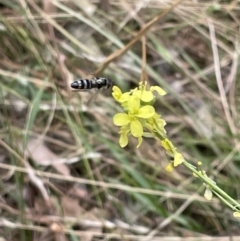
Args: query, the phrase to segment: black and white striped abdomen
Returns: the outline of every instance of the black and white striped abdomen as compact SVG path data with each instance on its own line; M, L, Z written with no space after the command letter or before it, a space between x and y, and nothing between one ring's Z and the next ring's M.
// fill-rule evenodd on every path
M79 89L84 90L91 89L93 88L92 83L92 81L88 79L79 79L81 80L77 80L72 83L71 82L71 87L74 89Z

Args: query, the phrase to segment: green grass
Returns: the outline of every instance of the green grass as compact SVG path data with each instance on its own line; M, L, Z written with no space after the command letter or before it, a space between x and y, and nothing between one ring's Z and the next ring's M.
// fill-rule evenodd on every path
M136 9L142 1L109 1L110 11L104 13L98 0L84 5L78 1L59 1L50 6L43 2L21 0L12 2L2 0L0 10L0 151L1 194L0 205L1 210L0 237L5 240L162 240L171 236L204 240L205 235L213 236L217 241L219 236L239 236L239 221L232 216L232 211L215 196L209 203L203 196L205 187L184 166L180 166L171 173L164 171L169 159L156 140L145 137L142 145L136 150L137 141L131 138L127 147L123 149L118 145L119 131L112 121L112 117L121 110L108 91L99 93L96 100L86 105L92 93L71 92L69 84L77 78L85 77L101 67L108 56L127 45L137 34L141 27L169 7L160 1L150 1L133 16L129 15L129 9ZM239 6L233 2L226 1L220 5L204 2L184 1L156 23L146 33L147 74L151 85L159 85L167 91L167 95L158 99L155 104L156 111L166 120L168 135L187 161L195 165L201 159L204 171L226 192L235 199L239 199L240 158L239 153L239 92L240 88L239 75ZM112 60L102 74L126 91L138 84L142 71L142 40L140 36L138 41L122 56ZM27 155L26 151L36 138L42 148L40 152ZM94 12L88 12L89 6L96 7ZM219 72L222 78L216 77ZM91 238L83 239L91 234Z

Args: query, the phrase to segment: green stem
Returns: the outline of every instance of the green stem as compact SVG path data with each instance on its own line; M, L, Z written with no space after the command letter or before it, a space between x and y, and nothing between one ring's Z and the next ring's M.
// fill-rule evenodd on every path
M233 204L229 204L231 205L240 206L240 204L235 200L231 197L225 192L215 184L207 177L199 173L196 169L192 167L192 165L185 160L183 161L183 165L193 172L195 174L207 184L211 187L214 192L216 192L222 197L226 200L230 201Z
M208 177L202 173L198 171L196 167L191 164L184 159L183 163L182 164L188 169L192 172L198 177L206 184L208 184L209 188L210 186L212 190L219 198L220 199L233 210L235 211L239 211L237 207L240 207L240 204L225 192L220 188L217 185L217 184ZM163 136L162 133L155 132L154 134L158 140L159 139L161 141L165 139L167 139L167 137Z

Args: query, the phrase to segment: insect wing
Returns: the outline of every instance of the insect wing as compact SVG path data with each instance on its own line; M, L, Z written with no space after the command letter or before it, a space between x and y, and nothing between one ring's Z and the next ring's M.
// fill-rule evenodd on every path
M87 104L88 106L92 104L96 99L98 95L101 90L95 89L94 92L96 92L92 94L92 95L87 102Z
M72 92L89 92L89 90L87 89L71 89Z

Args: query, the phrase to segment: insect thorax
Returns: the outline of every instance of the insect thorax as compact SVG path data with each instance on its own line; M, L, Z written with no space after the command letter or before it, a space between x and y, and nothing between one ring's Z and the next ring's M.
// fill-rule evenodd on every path
M109 88L111 84L110 80L105 78L99 77L95 77L96 88L101 89L105 89Z

